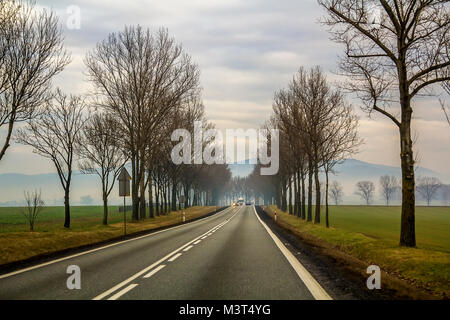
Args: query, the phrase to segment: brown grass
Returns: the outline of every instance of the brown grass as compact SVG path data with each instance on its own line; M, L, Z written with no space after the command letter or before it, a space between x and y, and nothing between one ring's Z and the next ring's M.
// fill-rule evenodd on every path
M0 264L5 264L60 251L98 243L117 238L123 235L123 222L106 225L93 225L87 224L84 228L66 229L62 227L54 228L47 232L10 232L0 233ZM127 222L127 235L173 225L181 222L181 211L176 211L166 215L162 215L155 218L137 222ZM186 221L201 217L215 211L217 207L193 207L185 210L186 214Z

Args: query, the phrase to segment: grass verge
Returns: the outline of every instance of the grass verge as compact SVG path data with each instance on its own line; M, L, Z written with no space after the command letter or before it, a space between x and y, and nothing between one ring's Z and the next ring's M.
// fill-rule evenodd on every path
M321 252L332 257L367 279L366 268L370 265L378 265L382 271L382 289L384 285L389 290L396 291L395 296L402 298L429 298L448 299L450 295L450 254L445 246L442 251L435 249L438 241L432 239L433 235L429 234L429 239L424 239L422 243L418 241L418 248L410 248L400 247L392 237L381 238L371 233L377 233L377 229L383 227L377 223L371 226L375 230L369 230L370 223L366 223L365 233L355 232L353 224L340 222L339 227L332 227L327 229L324 225L313 224L282 211L273 206L263 208L273 218L273 211L277 210L277 223L284 228L296 234L304 240L318 248ZM371 215L369 208L359 207L367 216ZM358 219L364 221L360 214ZM436 234L437 239L443 235ZM383 214L378 218L383 220Z
M0 265L28 259L37 256L47 255L56 252L69 249L98 243L117 238L123 235L123 214L118 212L117 208L111 210L111 222L108 226L101 225L102 207L97 207L96 211L92 207L88 207L86 211L81 210L84 207L79 207L74 211L79 213L73 217L70 230L63 228L63 224L61 219L49 220L45 218L39 221L36 226L35 232L26 231L28 226L22 222L10 224L2 223L0 230ZM133 222L127 221L127 235L173 225L181 222L181 210L164 215L160 215L152 219L149 218L138 222ZM214 212L217 207L192 207L185 210L186 216L186 221L198 218ZM52 209L52 213L57 209ZM58 210L64 210L58 207Z

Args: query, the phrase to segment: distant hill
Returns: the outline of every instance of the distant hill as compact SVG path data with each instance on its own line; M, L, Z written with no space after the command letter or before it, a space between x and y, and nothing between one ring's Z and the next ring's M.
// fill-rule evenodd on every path
M335 180L339 182L343 185L345 194L344 198L344 202L350 204L360 204L361 200L358 196L354 195L355 186L358 181L365 180L372 181L375 185L376 189L374 199L374 204L382 204L379 194L379 180L382 175L392 175L401 178L401 170L399 167L376 164L366 162L354 159L347 159L336 166L334 175L330 176L330 181ZM450 184L450 175L441 173L422 167L416 167L416 177L425 176L438 177L443 183ZM400 204L399 197L397 201L393 200L393 204ZM420 199L417 199L417 203L421 203Z
M63 205L63 190L57 174L53 173L30 175L10 173L0 174L0 206L10 206L23 205L23 194L24 190L32 191L35 190L41 190L43 199L45 200L46 205ZM82 197L90 196L94 201L92 204L100 203L101 196L100 183L100 178L96 175L85 175L75 171L72 178L71 193L71 204L75 205L86 204L91 204L82 201ZM112 196L110 200L120 202L120 198ZM113 194L117 194L118 190L113 190Z
M52 173L33 175L29 175L14 173L0 174L0 206L10 206L23 205L23 191L28 190L41 189L43 197L48 205L63 205L63 192L58 177L56 173ZM379 177L386 174L400 177L400 168L396 167L369 163L354 159L348 159L335 167L336 174L330 177L330 181L336 180L343 184L345 193L344 202L351 204L357 204L362 202L354 193L355 184L361 180L371 180L377 187L375 199L377 203L381 203L378 194L378 185ZM71 202L73 205L90 204L85 202L91 198L94 204L101 204L100 181L97 175L84 175L75 171L71 190ZM229 165L232 175L244 177L250 174L255 166L246 162ZM437 177L444 183L450 184L450 176L425 168L418 167L416 171L416 176L433 176ZM122 200L117 196L118 192L117 184L112 192L110 204L120 204Z
M347 159L340 164L336 165L335 170L338 176L341 172L347 178L356 177L360 178L365 177L367 178L365 179L378 178L382 175L394 175L400 177L401 173L401 169L398 167L376 164L366 162L354 159ZM434 176L440 178L444 182L449 182L450 178L449 175L442 174L426 168L420 167L416 167L416 176Z

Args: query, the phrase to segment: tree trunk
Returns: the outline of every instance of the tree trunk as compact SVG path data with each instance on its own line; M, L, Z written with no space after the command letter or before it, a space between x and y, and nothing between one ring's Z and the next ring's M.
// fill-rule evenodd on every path
M294 177L293 175L294 183L294 215L298 217L299 215L299 203L298 194L297 177L297 172L294 172Z
M301 186L302 184L301 191L301 217L304 221L306 218L306 200L305 181L305 177L303 172L301 172Z
M172 184L172 200L171 205L172 203L172 211L177 211L177 196L176 183L175 179L173 179Z
M291 177L290 175L288 179L289 187L288 185L289 191L289 214L291 215L293 214L292 199L292 184Z
M107 177L106 172L105 174L102 170L101 181L102 179L102 189L103 209L103 222L102 220L103 225L107 225L108 223L108 191L106 185Z
M313 165L312 160L309 160L308 169L308 206L307 221L310 222L312 221L312 194L313 174Z
M326 221L326 227L329 228L329 211L328 198L329 180L328 174L328 170L326 170L325 173L326 177L325 192L325 197Z
M155 203L156 207L156 215L159 216L160 214L160 208L159 197L160 193L159 190L159 186L157 182L155 185L156 205Z
M190 187L189 185L185 185L184 191L185 201L184 207L186 210L189 206L189 187Z
M137 169L137 163L136 154L133 154L131 164L132 162L132 179L131 184L132 206L132 220L134 221L138 221L139 219L139 202L138 189L138 185L139 181L136 180L138 180Z
M70 228L70 212L69 193L69 186L67 186L65 192L64 198L65 214L65 218L64 227L66 228Z
M281 183L281 210L284 212L288 211L287 210L287 204L286 185L287 187L286 183L283 178L282 182Z
M6 151L10 145L10 141L12 134L13 128L15 121L15 116L13 115L11 115L8 125L8 131L5 140L4 144L0 152L0 160L1 160L6 152ZM15 115L15 112L14 113Z
M168 212L168 202L167 191L167 187L164 183L163 187L163 191L164 207L164 214L167 214Z
M320 223L320 212L321 198L321 194L319 176L319 169L317 164L316 164L314 169L315 187L316 191L315 204L315 216L314 223Z
M146 218L146 208L145 189L145 173L143 164L141 164L141 170L142 174L140 180L140 198L139 196L140 204L140 219L143 220ZM143 163L143 161L140 162Z
M107 225L108 223L108 203L107 196L105 195L103 195L103 210L104 208L103 217L103 225Z
M150 218L154 218L155 217L154 212L153 195L153 187L151 173L149 170L148 186L149 200L149 214Z
M402 204L401 227L400 244L401 246L416 247L415 228L415 188L414 163L411 134L411 126L410 128L412 110L410 106L410 101L406 98L402 98L402 120L400 128L401 154L402 184Z

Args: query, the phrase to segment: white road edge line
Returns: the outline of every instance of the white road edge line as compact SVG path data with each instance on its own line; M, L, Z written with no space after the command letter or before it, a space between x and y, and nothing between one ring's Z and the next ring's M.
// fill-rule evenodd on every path
M310 292L316 300L333 300L330 296L313 277L309 272L297 259L286 247L279 239L261 219L258 215L254 206L253 205L254 212L259 221L263 226L271 237L277 246L286 258Z
M92 300L100 300L118 290L130 282L139 277L143 274L154 268L154 267L158 265L172 256L190 245L194 242L198 240L203 236L211 231L211 228L210 230L192 240L175 250L165 256L151 265L147 267L125 280L121 282L115 286L99 295L93 298ZM241 210L239 209L238 211L234 213L232 217L229 219L231 219Z
M192 244L196 245L199 244L201 241L202 240L198 240Z
M154 269L143 277L144 278L149 278L165 267L165 265L159 265L158 267ZM174 255L175 259L172 258L173 260L169 260L167 261L171 261L175 260L178 257L182 254Z
M137 286L139 285L137 284L132 284L127 287L114 295L107 300L116 300L123 295L131 290Z
M69 256L61 258L44 263L19 270L2 275L0 275L0 279L2 279L18 274L39 268L56 263L70 259L101 250L118 245L148 237L164 232L187 226L199 222L215 217L217 215L214 215L202 218L192 222L180 225L166 229L155 232L135 238L121 241L94 249L82 252ZM230 207L218 213L224 213L228 210L234 207Z
M185 252L189 250L194 246L191 245L189 246L183 250Z

